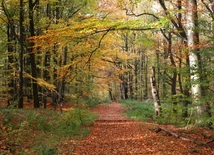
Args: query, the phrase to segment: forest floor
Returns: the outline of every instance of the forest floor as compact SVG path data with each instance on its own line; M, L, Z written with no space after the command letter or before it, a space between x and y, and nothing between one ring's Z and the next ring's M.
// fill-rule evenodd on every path
M109 104L102 104L91 110L99 116L95 123L92 127L92 131L87 137L80 141L73 142L74 144L73 154L82 155L127 155L131 154L136 155L141 154L150 155L148 154L157 155L188 155L192 154L197 155L214 155L214 144L213 142L203 146L201 142L207 142L211 140L207 137L212 134L212 131L204 128L200 128L192 127L188 129L181 128L177 128L173 126L169 125L159 125L150 123L134 121L123 116L125 109L121 107L120 103L113 103ZM163 131L156 132L157 127L162 127L172 132L192 140L195 142L191 142L180 139L170 135ZM69 154L67 151L63 154Z
M83 139L76 137L63 140L56 146L60 155L140 155L138 154L147 155L214 155L214 144L213 131L209 129L192 126L188 128L181 128L170 125L162 125L154 123L142 122L126 118L125 113L127 109L123 108L120 103L114 102L110 104L101 104L90 110L98 115L95 123L89 126L90 130L90 134ZM1 132L6 132L6 128L2 125L1 116L0 117L0 155L6 154L8 155L11 153L3 153L5 149L12 150L16 147L19 147L18 143L19 138L14 138L14 135L20 137L24 136L22 145L20 145L25 151L30 149L28 147L35 143L43 143L40 145L51 145L47 143L46 142L43 136L52 132L40 132L36 127L28 131L28 128L23 128L24 133L20 136L19 133L14 133L13 130L8 133L13 133L8 137L1 138ZM73 104L67 104L63 106L63 111L68 111L73 110ZM25 105L25 108L31 109L33 105ZM53 109L53 107L48 104L48 108ZM14 121L19 122L18 116ZM36 134L38 137L37 142L35 138ZM45 112L41 110L42 115ZM50 148L55 147L52 144ZM51 153L46 151L47 155ZM186 140L180 139L182 138L186 138ZM34 121L37 123L38 119ZM18 129L14 131L20 131ZM57 107L58 111L59 107Z

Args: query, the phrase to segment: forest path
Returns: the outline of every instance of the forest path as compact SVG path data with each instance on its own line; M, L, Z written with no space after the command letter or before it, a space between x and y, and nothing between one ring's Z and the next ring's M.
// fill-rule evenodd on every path
M112 103L110 104L102 104L91 110L96 113L99 117L96 121L92 128L91 133L84 139L79 142L74 149L74 154L81 155L130 155L128 154L136 155L141 154L146 155L150 154L155 155L166 155L168 154L173 155L196 154L200 154L200 152L195 151L195 145L191 144L190 142L186 142L171 136L166 136L166 134L160 134L148 129L154 127L151 123L139 122L131 120L126 118L121 114L124 110L119 103ZM210 154L210 150L206 150L209 152L206 152ZM191 152L194 148L194 150L191 154Z

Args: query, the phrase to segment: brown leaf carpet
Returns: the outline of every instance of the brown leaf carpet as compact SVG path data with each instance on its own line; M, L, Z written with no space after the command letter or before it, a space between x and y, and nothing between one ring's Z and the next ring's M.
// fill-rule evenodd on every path
M151 130L155 125L150 123L133 121L124 117L122 113L124 110L119 103L111 103L110 105L102 104L92 110L93 112L97 113L99 117L96 121L92 128L92 132L84 139L78 143L74 149L74 153L70 154L81 155L136 155L140 154L145 155L188 155L192 154L203 155L214 155L214 150L209 147L199 147L194 144L176 138L165 134L157 133Z

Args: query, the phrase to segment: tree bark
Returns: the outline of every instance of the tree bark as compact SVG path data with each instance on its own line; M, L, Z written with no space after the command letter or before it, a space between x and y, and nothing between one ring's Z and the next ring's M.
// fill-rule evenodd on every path
M14 98L17 94L15 93L17 93L16 82L13 77L13 76L10 75L12 75L14 74L14 72L11 66L10 65L14 63L14 57L12 56L15 52L15 48L14 46L16 45L13 45L13 41L15 41L15 33L14 35L15 29L14 31L15 27L13 24L13 22L8 22L11 23L7 25L7 38L8 40L7 47L9 55L8 56L8 75L12 78L9 78L8 85L9 89L8 94L9 92L8 102L8 106L12 105L10 104L16 99Z
M129 73L125 73L125 77L123 83L124 89L124 93L125 99L128 99L129 98L128 93L128 76L127 78L128 74Z
M136 100L139 98L138 91L139 93L138 89L139 85L138 87L138 59L137 59L135 60L134 61L134 84L135 90L134 99Z
M190 74L191 84L191 91L193 99L193 103L195 106L195 112L197 117L200 117L205 111L204 107L200 105L197 105L200 103L201 93L200 79L199 70L199 58L197 54L198 49L197 46L199 42L199 37L198 33L196 29L198 25L197 22L197 1L195 0L187 0L187 12L186 16L187 22L187 38L188 42L187 42L189 50L189 56L190 70L191 76Z
M145 82L144 80L145 85L144 94L144 98L145 100L148 99L148 91L149 93L148 88L148 58L145 54L144 57L144 73L145 71L144 76L144 78Z
M139 87L138 85L139 89L137 90L141 91L138 93L140 93L139 97L141 102L142 100L143 102L143 90L142 92L143 86L142 88L143 82L143 73L142 75L143 69L143 55L142 54L143 50L141 49L139 49L140 54L139 67Z
M129 85L130 97L129 97L132 101L134 99L134 95L133 84L133 76L131 70L129 73L129 78L128 76L129 80Z
M169 31L168 44L168 49L169 57L171 62L172 68L173 66L172 71L173 69L172 73L173 71L172 75L173 73L171 80L171 87L172 103L173 105L177 105L177 103L178 102L174 101L173 96L176 95L177 92L176 91L177 73L177 69L176 69L177 67L173 56L172 49L172 36L170 32ZM177 112L176 108L173 108L173 112L177 113L175 112Z
M67 77L63 77L62 80L61 89L60 94L62 98L64 98L65 92L65 87L66 83L65 78ZM63 60L63 65L64 67L67 63L68 48L69 47L64 47Z
M151 88L151 90L154 102L154 105L156 116L160 117L161 113L161 105L158 91L156 83L155 72L155 68L153 65L151 74L150 78Z
M38 85L35 79L36 77L37 79L37 73L36 73L37 71L35 59L35 54L33 52L34 44L35 43L31 42L29 44L30 47L29 48L31 67L31 69L32 77L35 78L31 80L33 80L33 94L34 104L34 108L39 108L40 104L39 106L38 88ZM30 37L35 36L34 24L33 11L34 13L33 9L36 4L35 2L34 4L32 0L29 0L29 23ZM38 2L38 1L39 0L35 1Z
M23 28L24 16L24 11L23 6L24 8L23 0L20 0L20 39L19 37L20 41L20 45L19 60L19 82L18 97L18 108L23 108L23 62L24 46L24 39L23 35L24 37L23 30L24 32Z

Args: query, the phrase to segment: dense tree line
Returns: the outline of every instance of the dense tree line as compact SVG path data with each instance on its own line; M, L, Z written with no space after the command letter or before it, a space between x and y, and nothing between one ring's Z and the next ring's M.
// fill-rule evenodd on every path
M1 0L1 6L0 23L2 28L0 34L2 39L1 44L1 97L8 99L8 105L18 105L19 109L23 107L23 96L33 98L35 108L39 108L41 103L46 107L47 99L49 95L55 103L61 103L66 95L77 102L82 102L82 98L98 98L104 94L108 94L111 100L127 99L138 100L156 100L158 104L155 104L158 116L162 115L161 103L171 105L173 113L183 119L188 118L194 110L194 118L198 123L204 115L208 123L213 122L213 96L214 92L213 79L214 74L213 65L213 15L214 9L212 0L192 0L186 1L182 0L170 1L166 0L150 1L94 1L82 0L77 2L72 0L55 0L45 1L41 0L17 1L11 1Z

